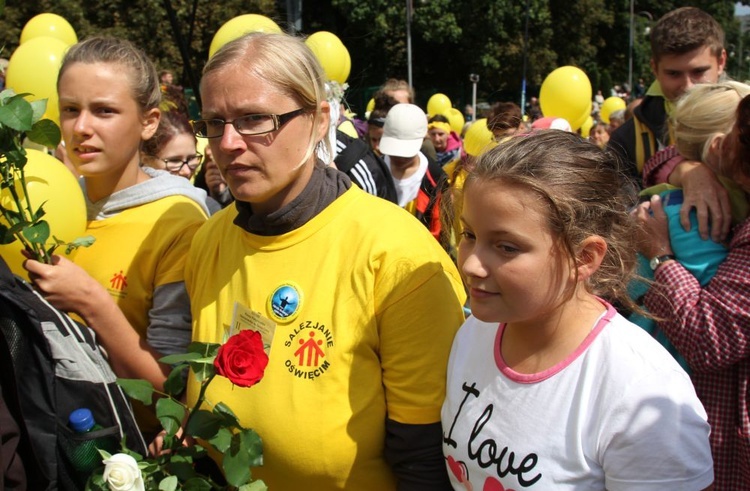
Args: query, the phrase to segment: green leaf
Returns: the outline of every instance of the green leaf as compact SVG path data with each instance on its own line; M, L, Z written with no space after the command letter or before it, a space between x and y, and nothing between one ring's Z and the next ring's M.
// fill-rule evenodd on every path
M72 242L67 244L66 251L65 251L68 256L71 252L79 247L88 247L92 245L95 241L95 237L89 235L89 236L80 237L76 239ZM65 242L60 240L55 237L55 240L60 244L65 244Z
M182 393L185 387L185 379L184 375L186 368L184 365L179 365L172 369L164 384L164 388L166 393L172 396L177 396Z
M7 100L6 104L0 107L0 123L13 129L22 132L29 131L32 126L32 121L33 113L31 105L26 100L19 96L15 96Z
M75 239L71 244L81 247L88 247L92 245L95 241L97 239L93 236L90 235L81 237Z
M157 401L156 406L156 415L168 435L175 435L180 427L184 418L185 418L186 410L184 406L172 398L162 398Z
M144 461L144 457L140 454L137 452L130 450L126 445L126 437L123 437L120 444L121 444L121 453L124 453L134 458L139 464Z
M0 245L10 244L17 240L16 236L10 232L9 228L4 225L0 224Z
M3 105L11 98L16 95L13 89L7 88L0 92L0 104Z
M126 379L118 378L117 383L130 398L137 400L147 405L151 405L152 403L154 388L150 382L140 379Z
M220 417L207 410L199 410L194 412L188 423L186 430L189 435L204 439L211 439L215 437L223 422L223 418Z
M222 465L227 482L232 485L237 487L248 482L251 478L251 472L250 468L251 462L251 457L241 435L238 433L233 435L229 449L224 455Z
M243 446L246 450L250 458L250 467L263 466L263 454L262 441L259 435L253 429L242 429L239 433L243 442Z
M210 491L212 488L209 482L202 478L193 478L184 483L183 488L184 491Z
M19 220L23 220L24 218L22 214L18 212L18 210L6 208L1 205L0 203L0 207L5 215L8 215L13 224L17 223Z
M179 439L174 436L175 435L163 434L162 447L164 449L170 449L174 450L175 446L181 446L177 443ZM168 458L168 456L159 456L163 460Z
M56 249L60 246L56 245L51 245L46 251L46 252L48 256L52 256L55 253Z
M85 491L110 491L107 483L105 482L101 473L96 473L91 476L85 487Z
M40 205L38 209L34 212L33 219L34 220L38 220L45 216L46 214L45 210L43 209L45 203L46 205L46 201Z
M38 122L42 118L46 110L48 102L48 99L42 99L38 100L29 101L32 108L32 122Z
M188 457L194 461L207 456L207 451L203 446L199 445L183 446L182 445L174 451L174 453L185 457Z
M197 476L197 474L194 469L192 459L182 457L178 455L173 455L168 462L166 466L170 472L176 476L179 480L184 482Z
M231 444L233 433L229 429L225 428L220 428L215 437L209 440L209 443L217 450L221 453L225 453L229 448Z
M34 123L30 131L26 134L29 139L34 142L53 149L60 143L61 137L60 128L51 120L45 118Z
M189 352L199 353L206 357L215 357L221 344L214 343L191 342L186 350Z
M165 356L159 359L159 362L164 364L173 365L186 362L192 360L197 359L202 357L202 354L193 352L188 352L186 353L182 353Z
M49 238L50 234L50 229L49 225L46 221L42 220L34 224L29 227L25 228L22 232L23 236L30 242L44 245Z
M21 234L25 228L31 225L29 222L25 221L21 215L19 215L19 216L22 221L19 222L14 224L9 230L9 232L15 235Z
M98 453L101 455L103 461L104 460L109 459L111 458L111 454L104 450L100 449L97 448Z
M23 169L28 160L25 149L21 148L13 150L6 150L5 155L9 164L21 170ZM0 106L0 112L2 109Z
M206 363L202 362L190 362L190 366L193 371L197 381L202 382L207 379L215 375L216 372L213 364Z
M168 476L159 483L158 491L176 491L178 484L178 480L176 476Z
M222 417L224 421L224 426L240 428L241 426L236 415L233 412L225 403L219 401L214 407L213 412L218 415Z
M251 483L245 484L239 487L237 491L266 491L269 489L262 480L258 480Z

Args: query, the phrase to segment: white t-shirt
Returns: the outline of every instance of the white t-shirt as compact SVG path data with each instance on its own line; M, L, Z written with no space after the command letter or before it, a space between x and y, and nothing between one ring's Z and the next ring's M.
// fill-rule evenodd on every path
M396 189L399 206L404 207L416 198L423 178L427 172L428 162L427 157L420 152L418 154L420 160L418 169L410 176L404 179L396 179L393 175L391 167L391 161L389 156L384 156L384 160L388 167Z
M500 349L504 325L484 323L470 316L454 340L448 368L446 400L442 408L443 448L454 489L461 490L621 490L701 490L713 483L713 466L708 437L709 429L704 410L687 375L664 348L639 327L624 319L610 306L580 347L561 363L543 372L531 375L514 372L503 361Z

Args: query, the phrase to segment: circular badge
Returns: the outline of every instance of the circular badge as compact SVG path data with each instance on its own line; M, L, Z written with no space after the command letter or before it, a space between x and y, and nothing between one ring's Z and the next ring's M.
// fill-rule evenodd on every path
M275 320L279 322L290 322L298 315L302 301L302 296L299 287L292 283L288 282L276 288L269 297L268 306L269 315Z

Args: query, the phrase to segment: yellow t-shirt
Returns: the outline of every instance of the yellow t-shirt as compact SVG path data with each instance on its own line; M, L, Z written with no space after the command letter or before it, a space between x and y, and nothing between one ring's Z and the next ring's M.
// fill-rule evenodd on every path
M329 491L341 489L384 491L396 489L395 479L383 456L386 418L409 424L438 423L445 389L446 365L452 340L463 319L464 292L456 267L423 225L399 207L352 187L304 226L281 236L262 237L248 233L232 223L238 212L233 207L219 212L196 234L186 267L186 283L191 299L195 341L222 343L230 330L236 302L276 323L265 376L259 384L249 389L235 388L225 378L214 379L206 395L210 404L222 402L230 406L244 426L256 429L264 443L264 466L253 470L253 476L264 480L271 490ZM199 388L192 378L188 389L188 403L193 405Z
M130 323L144 340L149 322L148 313L152 306L154 288L169 283L183 281L184 265L193 235L206 220L206 216L198 204L188 197L176 195L159 199L155 201L124 210L113 217L88 222L86 233L95 237L97 241L90 247L77 249L74 261L108 290Z

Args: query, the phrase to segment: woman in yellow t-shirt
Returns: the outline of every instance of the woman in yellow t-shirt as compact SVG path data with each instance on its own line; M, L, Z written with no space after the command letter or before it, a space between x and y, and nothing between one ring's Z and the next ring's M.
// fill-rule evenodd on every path
M53 256L52 266L31 260L24 263L35 286L56 307L76 314L96 332L98 340L108 353L114 370L120 378L144 378L161 389L171 368L157 362L164 355L184 351L190 340L189 302L183 280L184 261L193 234L206 219L205 193L196 189L186 180L169 173L139 166L141 142L152 136L160 121L159 103L161 96L155 69L146 54L126 40L96 36L72 46L65 55L58 78L61 129L68 157L82 179L88 214L87 233L97 239L91 247L78 250L73 262L61 256ZM155 417L149 420L146 412L137 413L141 427L147 435L157 427Z
M330 112L323 84L326 78L318 61L302 40L283 34L252 33L226 44L207 62L201 83L202 119L192 123L198 137L207 137L215 160L237 202L219 212L196 234L186 266L186 283L191 300L195 341L221 343L238 328L260 330L270 357L263 380L251 389L234 388L226 379L214 379L206 394L207 401L229 405L244 426L254 428L264 441L264 466L251 471L272 489L389 491L397 489L450 489L441 450L440 407L443 400L447 357L454 333L462 321L463 290L454 265L425 227L399 206L361 191L346 175L318 159L316 149L326 144ZM196 400L199 386L189 381L188 404Z

